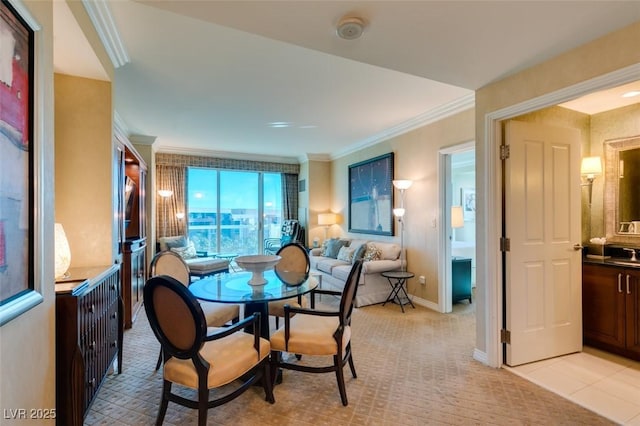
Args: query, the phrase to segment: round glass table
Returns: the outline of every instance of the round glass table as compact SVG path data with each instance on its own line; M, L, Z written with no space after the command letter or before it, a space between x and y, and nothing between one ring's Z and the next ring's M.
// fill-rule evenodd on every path
M316 276L301 273L289 272L276 274L274 270L264 271L264 276L267 281L264 285L257 286L249 285L248 282L252 276L251 272L228 273L222 273L195 281L189 286L191 293L197 298L201 300L224 303L245 304L245 317L255 312L261 312L261 336L269 339L269 325L268 302L296 297L310 292L318 286L318 280Z

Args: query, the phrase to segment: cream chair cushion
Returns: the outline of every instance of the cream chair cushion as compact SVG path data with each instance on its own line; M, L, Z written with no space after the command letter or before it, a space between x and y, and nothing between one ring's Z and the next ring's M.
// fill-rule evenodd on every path
M333 355L337 353L337 346L333 335L339 326L339 321L338 317L325 317L308 315L297 313L290 321L290 332L288 348L285 347L285 330L283 326L270 337L272 350L277 351L284 351L297 354L320 355ZM344 353L351 336L351 330L350 326L346 326L343 334L342 349Z
M233 381L250 370L261 360L268 356L270 352L270 342L260 337L260 356L258 361L258 355L253 345L254 341L253 335L239 332L218 340L206 342L200 351L201 356L210 364L208 375L208 388L220 387ZM198 389L198 377L191 359L183 360L173 357L166 362L164 368L164 379L194 389ZM224 330L209 327L207 332L210 334L218 330Z
M239 317L240 313L239 305L235 304L217 303L215 302L199 301L205 316L206 322L208 326L221 326Z

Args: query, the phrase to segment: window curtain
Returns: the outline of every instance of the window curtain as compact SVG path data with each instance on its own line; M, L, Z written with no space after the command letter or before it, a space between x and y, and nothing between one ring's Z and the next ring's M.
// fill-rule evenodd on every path
M294 174L282 173L282 184L283 220L298 219L298 174Z
M186 167L182 166L156 165L156 187L158 191L165 190L171 190L173 194L165 198L156 193L157 200L156 207L156 233L157 237L186 235L186 217L178 218L179 212L184 216L186 211L185 196L185 185Z

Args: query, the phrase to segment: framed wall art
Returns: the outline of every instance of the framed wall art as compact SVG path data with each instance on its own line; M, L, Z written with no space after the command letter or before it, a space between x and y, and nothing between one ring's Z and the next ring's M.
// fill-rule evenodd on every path
M393 217L392 213L393 205L393 186L392 182L394 174L394 157L393 152L370 159L349 166L349 232L394 236Z
M475 189L461 188L461 203L463 210L464 221L475 221L476 207L476 194Z
M33 146L34 100L34 34L33 21L20 2L3 0L0 3L0 95L0 325L14 318L42 301L42 296L37 290L41 287L34 284L34 151Z

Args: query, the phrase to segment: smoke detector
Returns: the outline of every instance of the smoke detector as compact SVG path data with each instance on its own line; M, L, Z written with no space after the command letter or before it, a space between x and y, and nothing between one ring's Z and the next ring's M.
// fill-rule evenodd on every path
M337 26L337 35L342 38L348 40L353 40L359 38L362 34L364 30L365 24L364 20L360 18L356 17L346 17L341 19Z

